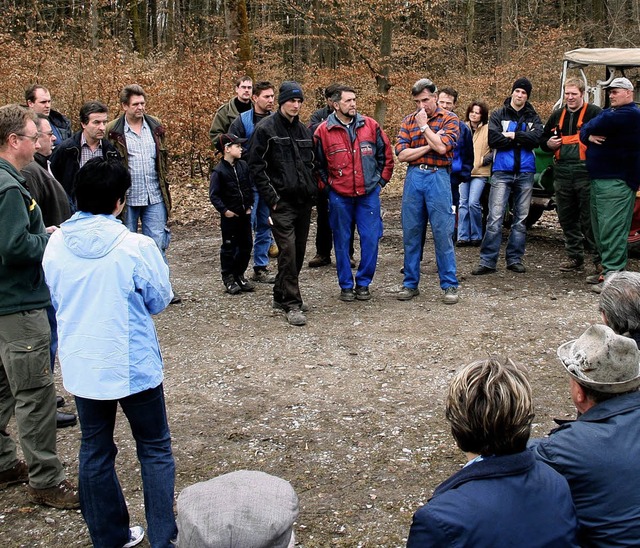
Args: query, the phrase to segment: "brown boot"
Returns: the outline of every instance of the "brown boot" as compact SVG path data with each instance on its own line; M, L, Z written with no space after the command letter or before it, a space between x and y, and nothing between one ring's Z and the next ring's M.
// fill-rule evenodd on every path
M318 254L315 256L309 261L308 266L311 268L316 268L324 266L331 264L331 258L326 256L323 256Z
M29 500L33 503L49 506L60 509L76 509L80 507L78 491L68 480L62 480L57 486L43 489L36 489L27 485L27 495Z
M0 490L4 489L10 485L28 482L28 467L25 461L19 460L13 467L0 473Z

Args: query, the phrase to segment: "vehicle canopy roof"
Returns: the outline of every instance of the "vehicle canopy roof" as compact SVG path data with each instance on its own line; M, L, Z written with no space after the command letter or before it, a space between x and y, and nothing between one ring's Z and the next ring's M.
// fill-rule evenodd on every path
M568 62L569 68L576 68L581 66L594 65L604 65L623 68L640 66L640 48L578 48L565 53L563 60Z

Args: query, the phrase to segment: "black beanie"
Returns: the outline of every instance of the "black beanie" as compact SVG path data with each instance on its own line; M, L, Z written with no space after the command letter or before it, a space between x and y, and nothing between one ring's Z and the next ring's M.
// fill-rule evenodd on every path
M527 94L528 99L531 97L532 85L530 81L526 77L521 77L514 82L512 88L512 93L516 88L523 89Z
M291 99L298 98L304 102L304 98L301 86L297 82L293 81L283 81L279 89L278 98L278 104L281 105Z

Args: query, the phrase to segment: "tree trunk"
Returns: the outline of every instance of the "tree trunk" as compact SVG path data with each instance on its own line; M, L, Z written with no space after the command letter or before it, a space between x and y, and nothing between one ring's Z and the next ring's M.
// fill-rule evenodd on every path
M375 106L374 115L374 119L379 123L381 127L384 126L388 105L388 93L391 87L389 80L389 68L391 60L393 25L393 20L389 17L382 18L382 25L380 41L381 64L381 68L376 77L378 96Z

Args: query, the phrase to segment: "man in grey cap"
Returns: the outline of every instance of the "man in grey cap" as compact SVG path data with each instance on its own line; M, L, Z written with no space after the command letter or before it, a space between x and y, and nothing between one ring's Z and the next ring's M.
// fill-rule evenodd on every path
M640 475L638 471L637 456L640 452L640 352L634 340L616 333L608 326L592 325L577 339L560 345L557 354L570 377L570 393L578 412L576 421L562 421L549 437L539 441L533 450L537 458L551 466L567 478L576 508L580 529L579 541L581 546L617 547L622 546L637 546L640 538Z
M610 106L584 125L580 132L580 141L586 145L586 166L592 180L591 187L591 212L592 226L596 245L601 256L602 273L587 278L587 282L594 284L594 291L600 294L605 276L610 272L621 271L626 268L628 258L627 241L630 230L636 194L640 184L640 109L634 102L634 86L626 77L614 78L608 87Z
M241 470L223 475L205 482L201 482L184 489L177 500L179 534L177 544L181 548L293 548L295 541L293 526L299 512L298 498L291 484L283 479L258 471Z
M248 160L251 176L261 196L270 207L273 225L272 232L280 251L278 258L278 269L273 292L273 307L284 311L289 324L299 326L307 324L298 279L303 264L309 230L311 211L317 192L317 183L313 174L315 159L311 132L299 119L299 113L304 99L301 86L297 82L285 81L280 86L278 97L279 109L256 125L253 135Z

